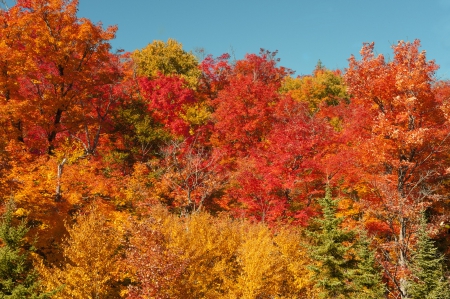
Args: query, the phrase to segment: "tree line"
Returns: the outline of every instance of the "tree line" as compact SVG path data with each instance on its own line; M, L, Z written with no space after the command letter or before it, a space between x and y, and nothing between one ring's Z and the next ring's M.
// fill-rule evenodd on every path
M198 57L175 40L155 41L133 52L111 51L110 43L117 30L77 16L78 0L19 0L11 7L2 6L0 15L0 196L5 204L0 230L0 298L431 298L448 298L450 294L447 267L449 223L450 83L435 76L438 65L427 58L418 41L395 43L391 61L375 53L374 43L364 43L358 57L351 55L346 70L330 70L319 62L312 74L294 77L294 71L282 66L276 52L264 50L233 61L229 55Z

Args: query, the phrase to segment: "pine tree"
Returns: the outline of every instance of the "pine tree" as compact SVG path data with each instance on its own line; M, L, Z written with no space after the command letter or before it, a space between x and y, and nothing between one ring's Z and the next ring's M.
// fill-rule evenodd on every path
M25 236L28 231L24 221L13 227L13 203L11 200L8 205L5 213L0 221L0 240L1 244L0 251L0 299L43 299L50 298L53 293L41 293L37 273L33 268L32 264L29 259L29 255L31 248L25 250Z
M382 275L380 270L376 266L375 255L374 251L370 249L370 242L365 231L360 232L359 240L356 247L357 261L358 259L357 268L352 273L352 280L355 288L355 292L352 298L359 299L373 299L384 298L386 287L382 281Z
M433 241L428 235L426 229L426 220L424 215L422 215L418 232L418 238L415 251L412 255L412 267L414 278L410 283L409 290L409 294L412 299L450 299L450 286L448 280L444 274L444 259L443 255L439 254L437 249Z
M356 260L351 254L351 250L353 247L354 232L340 228L343 218L336 215L338 201L331 198L331 189L327 187L325 197L319 201L323 214L323 219L315 219L315 224L319 226L318 230L309 229L308 234L311 238L312 245L309 245L310 257L315 263L310 267L313 272L313 278L316 282L315 286L319 292L319 297L328 299L337 298L348 298L353 292L353 288L350 280L351 276L350 270L354 269Z

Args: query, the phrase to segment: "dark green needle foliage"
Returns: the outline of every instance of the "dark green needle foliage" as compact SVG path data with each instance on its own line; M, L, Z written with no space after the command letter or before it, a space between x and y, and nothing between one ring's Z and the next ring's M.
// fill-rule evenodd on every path
M337 216L337 212L338 200L331 197L331 190L327 187L325 197L319 201L323 214L322 218L317 219L307 233L311 239L311 244L309 247L310 257L314 263L310 267L314 274L313 278L316 282L315 286L319 292L319 297L325 299L344 298L367 299L373 299L384 298L385 285L382 282L381 272L375 266L375 256L374 252L370 250L369 243L365 233L361 233L360 240L356 240L356 232L341 228L341 225L344 219Z
M385 298L384 295L386 290L386 286L382 281L382 275L380 269L376 267L375 252L370 249L370 242L365 231L361 231L356 248L357 259L358 261L356 269L352 273L352 280L354 284L355 292L352 298L359 299L372 299Z
M420 226L418 232L418 239L415 251L412 255L412 270L413 278L410 282L408 293L412 299L450 299L450 288L448 280L445 276L444 267L444 259L443 255L439 254L433 241L429 236L426 229L426 220L424 214L421 219Z
M33 248L25 249L25 236L28 230L23 220L17 225L13 225L13 203L11 200L8 205L5 213L0 220L0 299L40 299L51 298L52 293L44 293L40 292L38 277L37 273L34 269L29 257L30 252Z
M355 267L355 259L350 253L355 235L352 231L344 230L340 226L344 218L336 217L336 212L338 201L333 199L331 195L331 190L327 188L325 197L319 201L323 214L323 218L314 220L318 230L309 229L309 234L312 244L309 249L311 258L314 262L311 268L314 274L313 280L316 281L315 287L319 290L319 297L328 299L337 298L347 298L353 293L353 289L349 279L351 279L349 270Z

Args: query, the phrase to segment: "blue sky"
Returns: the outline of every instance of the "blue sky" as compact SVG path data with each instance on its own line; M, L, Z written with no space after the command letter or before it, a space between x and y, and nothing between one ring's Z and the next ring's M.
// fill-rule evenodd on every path
M351 54L357 55L363 42L375 41L376 52L385 54L387 58L392 56L391 45L400 40L409 40L420 39L429 59L434 59L441 67L437 74L438 78L450 80L450 0L308 0L282 0L278 1L258 0L230 0L224 1L208 0L79 0L79 16L88 18L95 22L101 21L104 25L118 25L119 29L116 38L112 43L113 48L129 51L142 48L154 40L166 40L171 37L182 43L185 50L189 51L201 48L215 56L228 52L237 59L243 58L246 53L258 53L261 47L272 51L277 50L281 65L295 70L297 75L310 74L319 59L330 69L344 69L348 64L347 60Z

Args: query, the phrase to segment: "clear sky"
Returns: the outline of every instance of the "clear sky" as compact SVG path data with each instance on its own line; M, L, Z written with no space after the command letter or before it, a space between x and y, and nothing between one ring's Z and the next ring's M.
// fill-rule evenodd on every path
M182 43L185 50L190 51L200 48L215 56L228 52L237 59L243 58L246 53L258 53L261 47L271 51L277 50L282 65L295 70L298 75L311 73L319 59L330 69L344 69L348 64L347 60L351 54L357 55L363 43L374 41L376 52L385 54L387 58L392 56L391 45L400 40L410 41L420 39L429 59L434 59L441 67L437 74L440 79L450 79L450 0L281 0L277 1L259 0L119 0L79 0L79 16L88 18L95 22L101 21L104 25L118 25L117 37L112 43L113 48L131 51L144 47L154 40L164 40L172 38Z

